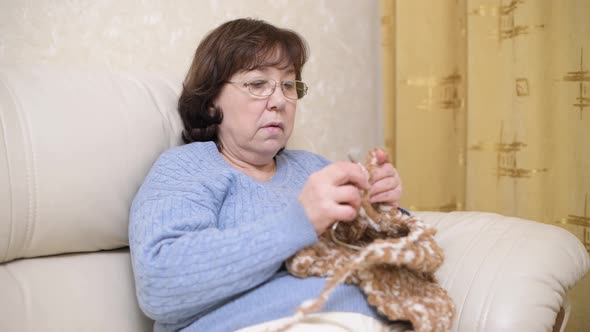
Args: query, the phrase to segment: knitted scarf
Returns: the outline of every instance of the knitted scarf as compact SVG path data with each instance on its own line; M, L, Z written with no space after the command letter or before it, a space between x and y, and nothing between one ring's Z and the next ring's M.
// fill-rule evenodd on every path
M368 303L376 308L378 312L393 321L409 321L415 330L420 332L445 331L450 330L455 314L455 307L448 293L439 285L434 274L444 261L443 251L434 240L436 230L415 217L405 215L396 209L384 209L370 203L368 190L361 190L362 204L356 221L335 223L330 231L324 232L317 243L299 251L285 263L291 274L303 278L310 276L329 277L329 283L316 299L305 301L298 309L290 321L279 329L285 329L295 323L302 320L305 315L317 311L324 304L335 287L342 282L357 284L367 297ZM364 167L370 178L377 162L376 150L372 150L368 155Z

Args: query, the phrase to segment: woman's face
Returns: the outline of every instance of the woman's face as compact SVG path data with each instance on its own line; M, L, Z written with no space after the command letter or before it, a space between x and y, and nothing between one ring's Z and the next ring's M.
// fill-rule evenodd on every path
M280 66L276 67L265 67L250 71L237 72L228 80L235 83L226 83L219 95L214 102L215 106L220 107L223 114L223 119L218 129L218 138L223 150L247 162L259 165L270 162L279 150L285 146L292 132L297 101L285 97L278 83L273 94L267 97L260 97L252 95L242 83L271 79L279 83L288 80L295 80L295 74L293 66Z

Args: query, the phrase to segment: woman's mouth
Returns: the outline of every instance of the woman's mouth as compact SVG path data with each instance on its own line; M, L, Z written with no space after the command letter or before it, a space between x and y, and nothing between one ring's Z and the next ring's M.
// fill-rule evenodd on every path
M264 130L270 133L278 133L282 131L283 131L283 124L279 122L272 122L267 124L262 127Z
M279 122L272 122L263 126L263 128L272 128L283 129L283 124Z

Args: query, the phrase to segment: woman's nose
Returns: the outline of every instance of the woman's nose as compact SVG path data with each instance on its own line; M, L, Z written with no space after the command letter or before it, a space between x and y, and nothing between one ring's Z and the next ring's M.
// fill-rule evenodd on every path
M274 92L269 96L268 101L268 109L273 109L282 110L286 101L286 99L282 90L280 83L277 83Z

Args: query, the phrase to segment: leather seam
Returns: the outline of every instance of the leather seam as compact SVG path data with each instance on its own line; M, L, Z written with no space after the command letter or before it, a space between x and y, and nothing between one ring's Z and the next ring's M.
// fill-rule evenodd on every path
M14 221L13 196L13 186L11 174L11 166L9 160L8 151L7 134L6 123L4 117L4 112L0 112L0 125L2 129L4 140L4 146L6 153L6 163L8 174L8 186L9 194L8 196L9 200L8 207L10 210L9 214L10 216L9 229L8 240L6 245L6 249L2 258L2 262L6 261L9 254L10 249L13 244L14 238L13 239L14 225L13 227ZM8 94L12 94L7 84L3 78L3 75L0 75L0 83L5 87Z
M9 90L9 91L13 96L16 108L16 113L22 124L22 132L24 140L24 151L27 151L27 142L29 148L30 156L30 160L24 159L29 162L25 165L26 171L27 188L29 188L28 197L29 198L28 205L28 213L25 231L25 237L23 245L23 253L21 253L21 257L25 256L30 247L37 220L38 220L37 213L38 212L36 199L38 190L36 180L37 179L35 166L36 156L33 147L31 130L30 129L30 122L22 110L22 106L19 101L15 96L13 92Z

